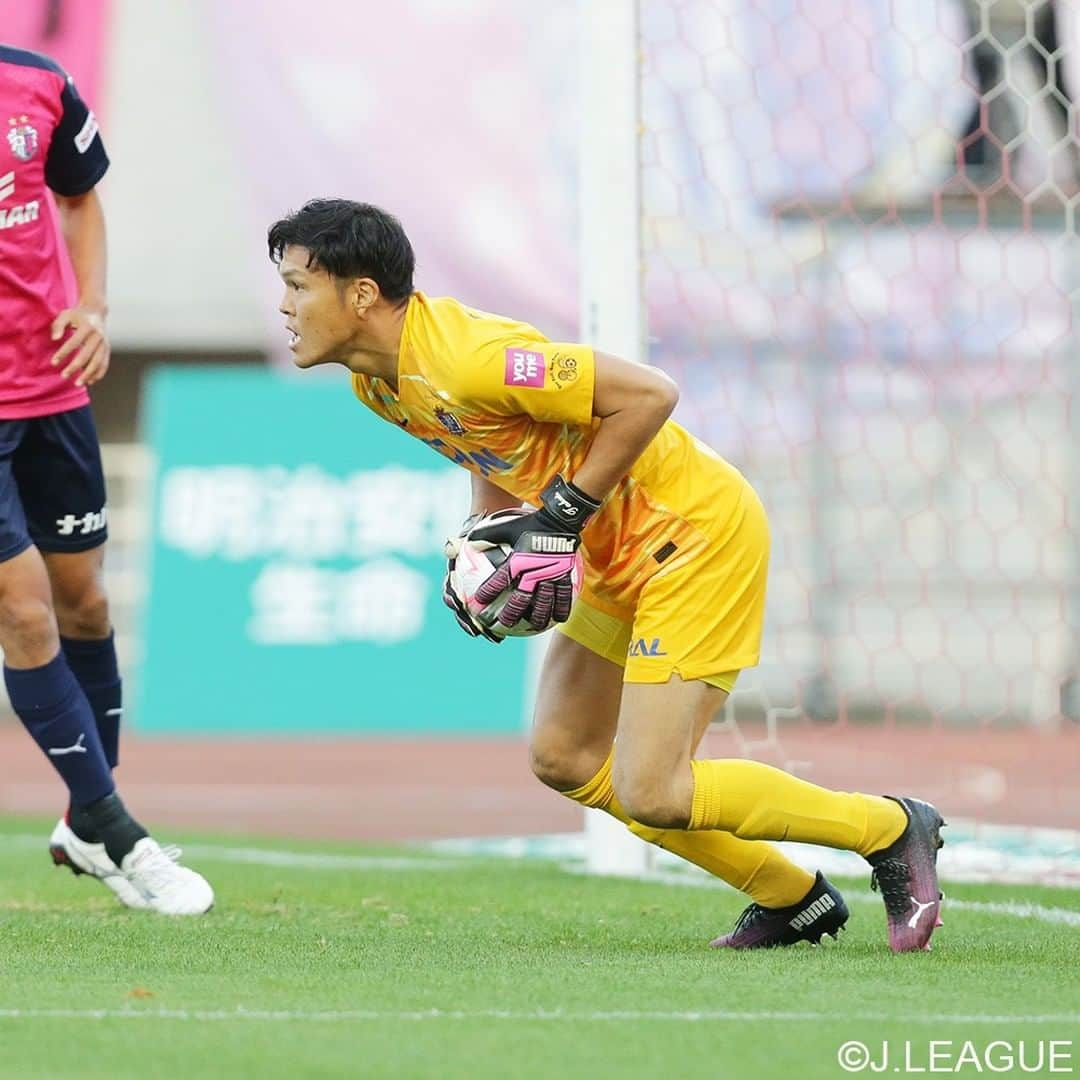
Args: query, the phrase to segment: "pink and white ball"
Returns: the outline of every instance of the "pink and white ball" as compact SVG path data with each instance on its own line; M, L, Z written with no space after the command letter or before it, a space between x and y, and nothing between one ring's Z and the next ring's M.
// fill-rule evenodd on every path
M492 544L488 542L475 542L470 539L473 530L497 523L507 517L530 513L527 508L497 511L482 518L461 542L451 577L451 586L458 597L479 622L500 637L529 637L544 632L533 627L527 619L521 619L511 626L505 626L497 620L514 588L506 589L486 605L476 600L475 594L482 584L503 565L514 551L509 544ZM571 578L574 602L579 597L584 579L584 564L580 551L575 554L575 560Z

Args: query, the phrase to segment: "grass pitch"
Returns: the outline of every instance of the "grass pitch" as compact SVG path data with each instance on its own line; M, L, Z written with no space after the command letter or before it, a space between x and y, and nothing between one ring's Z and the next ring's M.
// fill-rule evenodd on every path
M16 1078L419 1077L711 1077L845 1077L836 1057L842 1044L858 1039L880 1065L888 1041L888 1072L929 1071L931 1041L954 1063L996 1041L1023 1047L1028 1067L1055 1041L1056 1064L1080 1073L1080 891L1039 888L951 885L932 954L893 956L887 951L883 908L862 880L841 882L853 914L841 943L761 953L718 953L705 945L732 924L744 903L732 890L581 877L550 863L453 858L415 849L383 850L189 837L186 861L210 877L219 900L203 919L172 920L122 909L100 885L49 867L44 821L0 820L0 1076Z

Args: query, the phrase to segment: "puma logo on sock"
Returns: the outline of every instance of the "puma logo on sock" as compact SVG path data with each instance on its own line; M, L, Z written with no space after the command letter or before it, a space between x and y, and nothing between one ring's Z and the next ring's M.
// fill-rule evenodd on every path
M84 744L85 734L80 734L73 745L66 747L49 748L47 752L50 757L62 756L75 753L80 753L84 754L88 752Z

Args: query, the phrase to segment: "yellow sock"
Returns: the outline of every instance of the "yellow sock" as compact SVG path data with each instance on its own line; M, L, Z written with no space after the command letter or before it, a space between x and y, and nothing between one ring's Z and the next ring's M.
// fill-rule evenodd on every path
M585 806L603 810L621 822L645 841L672 852L718 877L766 907L783 907L798 903L814 884L814 876L788 859L770 844L760 841L740 839L729 832L715 831L690 832L649 828L629 819L615 796L611 780L611 754L588 784L563 794Z
M907 823L906 814L897 802L883 797L832 791L812 784L770 766L744 759L691 761L694 783L690 830L726 830L749 840L792 840L854 851L864 856L886 847L901 835Z

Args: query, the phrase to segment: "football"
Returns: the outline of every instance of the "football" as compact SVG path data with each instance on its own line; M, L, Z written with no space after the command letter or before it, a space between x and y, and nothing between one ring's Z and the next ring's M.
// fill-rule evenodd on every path
M510 545L475 542L470 539L473 530L502 521L508 516L518 516L533 512L527 508L512 508L497 511L485 516L474 524L469 534L462 539L451 577L451 586L456 594L478 621L499 637L530 637L544 632L533 627L526 618L509 627L498 622L498 617L513 589L507 589L485 606L474 599L476 592L486 579L502 566L513 550ZM584 564L580 551L576 554L574 569L571 577L574 601L580 593L584 577Z

